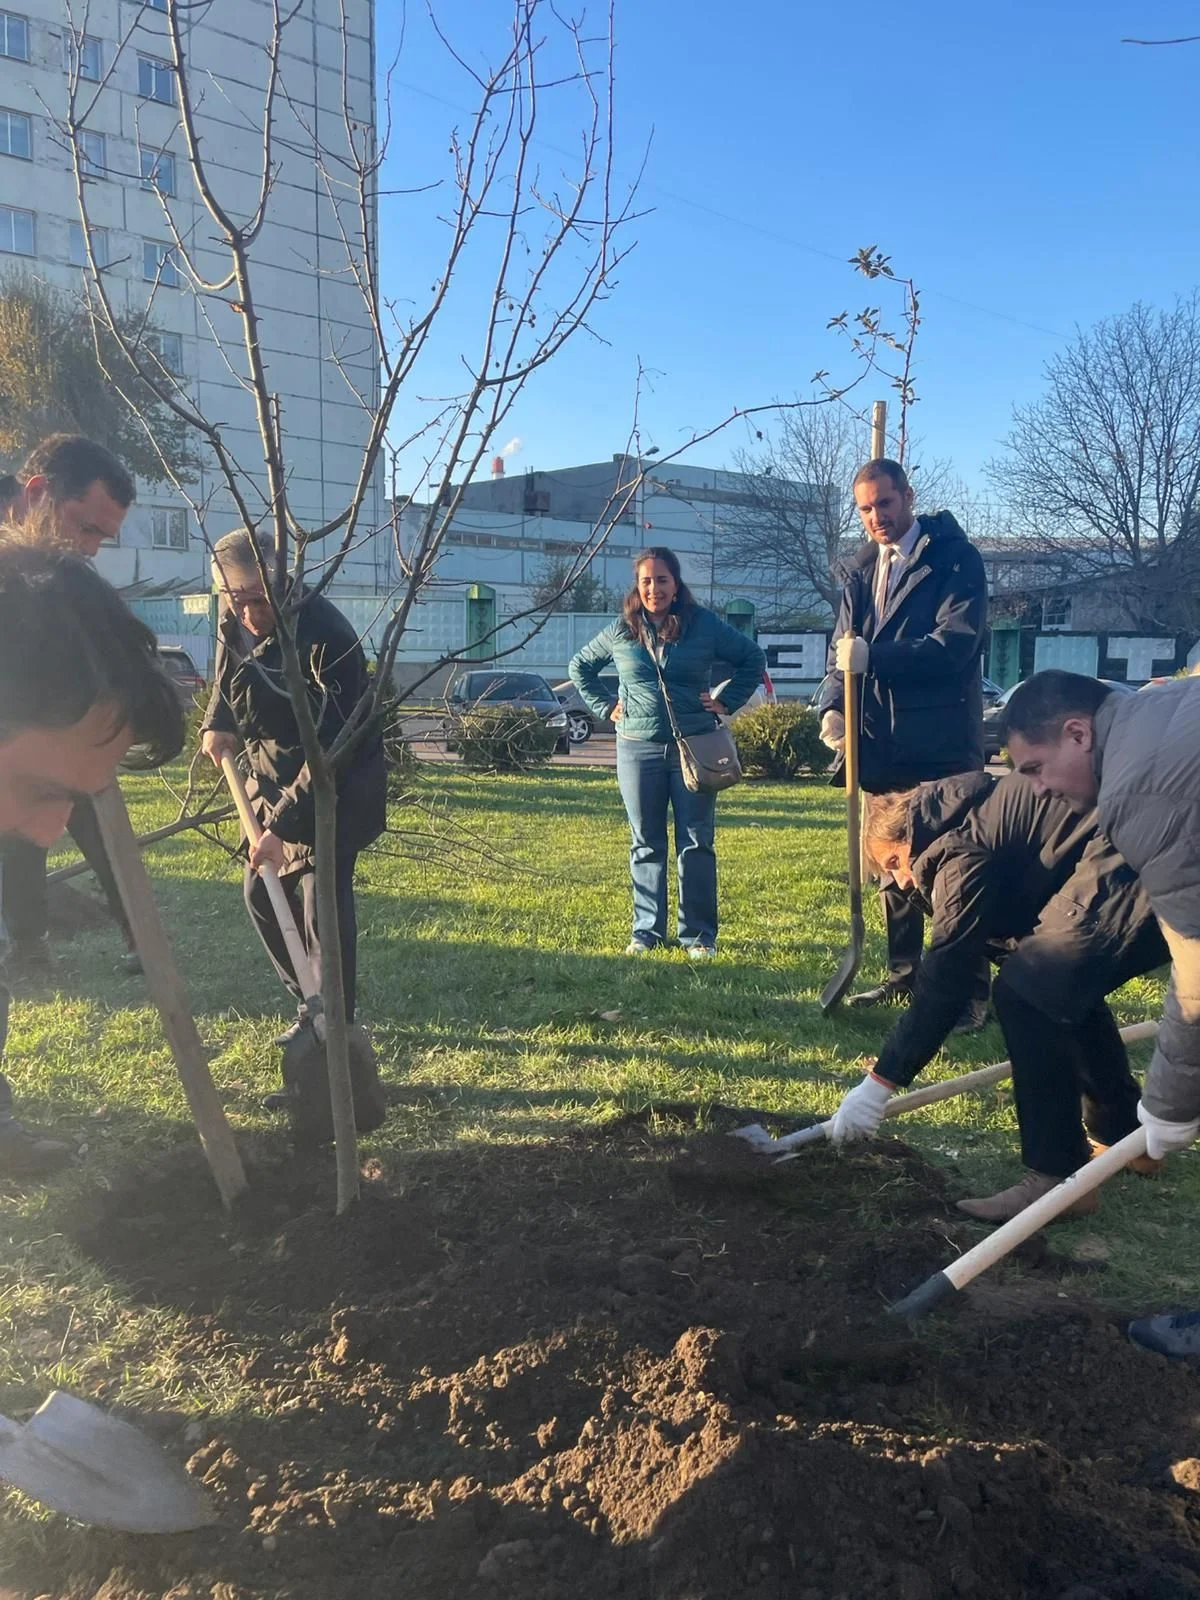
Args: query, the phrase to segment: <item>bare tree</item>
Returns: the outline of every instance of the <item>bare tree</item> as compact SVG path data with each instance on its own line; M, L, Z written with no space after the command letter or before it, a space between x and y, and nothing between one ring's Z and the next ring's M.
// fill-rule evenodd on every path
M1043 398L1015 411L1006 454L989 464L989 476L1009 508L1012 533L1043 560L1056 582L1092 584L1132 626L1176 630L1200 626L1200 507L1200 305L1195 294L1160 312L1140 304L1077 335L1071 345L1048 364Z
M835 613L842 586L841 564L862 536L851 488L854 474L869 456L870 426L848 405L785 412L774 431L763 431L761 448L739 453L736 466L749 479L743 503L728 512L724 559L754 575L776 595L774 622L793 626L806 620L823 623L829 612ZM924 459L907 439L908 453L919 458L908 465L919 507L963 506L965 489L948 463L936 458Z

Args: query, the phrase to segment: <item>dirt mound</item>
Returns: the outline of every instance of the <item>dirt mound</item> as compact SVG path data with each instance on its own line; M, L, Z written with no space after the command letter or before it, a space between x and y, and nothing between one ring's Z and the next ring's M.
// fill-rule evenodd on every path
M414 1600L727 1600L835 1600L1054 1599L1169 1600L1200 1594L1200 1442L1192 1374L1136 1352L1102 1314L1057 1298L1060 1282L1014 1318L986 1305L913 1330L888 1318L885 1302L946 1260L960 1234L944 1178L896 1141L841 1158L823 1147L779 1168L718 1133L665 1126L660 1117L535 1147L466 1147L408 1157L371 1183L357 1216L331 1219L329 1183L266 1151L256 1163L254 1209L228 1223L214 1207L199 1168L157 1173L105 1200L82 1242L144 1299L188 1308L189 1332L173 1354L178 1364L235 1360L254 1405L173 1444L212 1491L222 1520L213 1531L163 1544L92 1535L49 1542L23 1592L108 1600L410 1597Z

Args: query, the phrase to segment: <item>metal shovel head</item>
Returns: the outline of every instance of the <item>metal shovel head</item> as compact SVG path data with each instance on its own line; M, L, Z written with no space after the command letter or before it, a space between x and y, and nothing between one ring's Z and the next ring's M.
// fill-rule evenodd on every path
M300 1143L329 1143L334 1137L325 1046L317 1038L311 1025L304 1025L285 1047L282 1065L284 1083L292 1098L292 1119L295 1136ZM386 1120L387 1104L379 1078L377 1056L362 1026L353 1023L348 1030L349 1063L357 1132L364 1133L374 1131Z
M132 1533L176 1533L200 1528L214 1521L210 1505L201 1487L140 1430L65 1392L55 1391L24 1426L0 1417L0 1478L39 1502L82 1523Z
M822 1012L827 1013L840 1003L854 981L860 962L865 940L865 925L861 910L851 917L851 942L845 952L838 970L822 991L819 1002Z

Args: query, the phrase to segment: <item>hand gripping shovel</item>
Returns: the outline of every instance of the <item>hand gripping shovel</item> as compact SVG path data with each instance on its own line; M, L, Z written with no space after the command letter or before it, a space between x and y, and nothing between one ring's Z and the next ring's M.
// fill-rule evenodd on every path
M942 1271L936 1273L889 1309L893 1315L912 1317L923 1315L953 1291L961 1290L1034 1233L1131 1162L1146 1153L1146 1130L1140 1127L1083 1166Z
M274 868L266 864L260 869L308 1015L302 1027L285 1048L282 1066L283 1081L291 1097L293 1126L296 1137L305 1143L327 1143L334 1137L325 1047L326 1025L320 988L286 895ZM356 1127L361 1134L373 1131L386 1120L387 1108L379 1078L377 1058L364 1030L355 1023L348 1026L349 1061ZM222 759L222 770L234 799L244 832L251 842L257 842L262 833L240 774L231 758Z
M176 1533L204 1527L213 1521L212 1511L200 1486L138 1429L63 1391L55 1391L24 1426L0 1416L0 1478L39 1502L82 1523L133 1533Z
M822 1013L828 1013L842 1000L854 979L861 959L865 935L862 895L862 869L859 782L859 712L858 675L846 671L844 675L845 766L844 771L847 805L849 891L851 921L851 939L838 970L821 993L819 1002Z
M990 1086L1007 1078L1011 1072L1011 1063L1007 1060L977 1069L958 1077L929 1085L891 1099L884 1112L884 1119L890 1119L931 1104ZM743 1139L758 1153L773 1156L778 1163L793 1159L803 1147L819 1142L828 1136L829 1124L827 1120L774 1139L760 1123L754 1123L732 1130L729 1136ZM1156 1037L1158 1025L1155 1021L1130 1025L1120 1030L1121 1039L1127 1044Z

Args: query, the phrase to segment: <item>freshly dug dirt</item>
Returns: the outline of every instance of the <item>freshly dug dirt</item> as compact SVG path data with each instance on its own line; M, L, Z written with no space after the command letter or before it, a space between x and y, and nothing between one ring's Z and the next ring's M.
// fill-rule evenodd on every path
M189 1334L173 1354L178 1368L235 1362L256 1402L220 1424L161 1418L165 1442L213 1492L220 1524L199 1535L159 1541L75 1532L45 1542L36 1570L2 1574L15 1593L87 1600L373 1600L402 1595L411 1600L777 1600L1036 1600L1180 1600L1200 1594L1200 1431L1194 1373L1137 1352L1105 1313L1072 1301L1068 1264L1042 1251L1040 1271L913 1328L888 1318L885 1305L969 1242L950 1208L946 1178L897 1141L840 1158L822 1146L779 1168L724 1136L654 1117L539 1146L473 1147L409 1156L373 1178L354 1217L333 1220L328 1175L261 1153L252 1210L227 1222L195 1164L139 1176L124 1193L99 1197L83 1246L141 1299L186 1309Z

